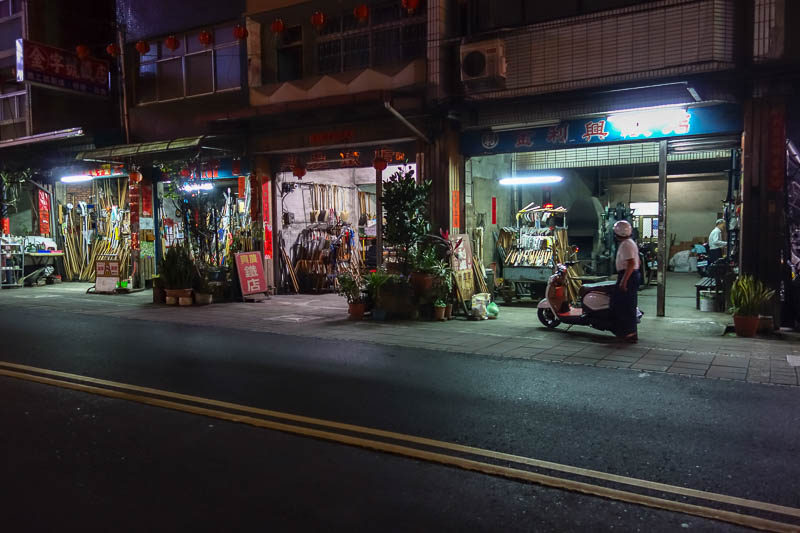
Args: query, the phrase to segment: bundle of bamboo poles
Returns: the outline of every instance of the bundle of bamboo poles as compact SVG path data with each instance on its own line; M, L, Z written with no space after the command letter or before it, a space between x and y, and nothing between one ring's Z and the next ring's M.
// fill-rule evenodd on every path
M67 214L67 222L64 234L65 252L65 268L68 280L95 281L97 257L113 255L120 263L120 277L125 278L129 276L130 244L130 216L128 211L123 209L127 202L128 186L128 179L116 179L117 189L115 193L111 180L101 180L93 185L96 200L95 209L97 226L96 231L91 229L89 212L84 210L80 215L74 207ZM115 207L119 214L112 218Z
M576 255L573 249L569 245L567 231L564 229L557 229L555 233L556 238L554 245L554 250L556 262L562 264L566 262L576 260ZM583 275L583 270L580 264L567 267L566 284L567 294L570 302L578 301L579 292L582 284L579 278Z

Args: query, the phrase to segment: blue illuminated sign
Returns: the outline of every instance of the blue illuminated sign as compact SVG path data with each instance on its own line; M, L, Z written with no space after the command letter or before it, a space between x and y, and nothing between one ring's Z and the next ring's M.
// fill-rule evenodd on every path
M617 113L600 117L566 121L554 126L521 130L499 132L490 130L466 132L462 137L462 153L467 156L486 154L536 151L585 146L602 143L615 143L690 136L740 132L743 128L741 108L733 103L686 109L682 108L665 108Z

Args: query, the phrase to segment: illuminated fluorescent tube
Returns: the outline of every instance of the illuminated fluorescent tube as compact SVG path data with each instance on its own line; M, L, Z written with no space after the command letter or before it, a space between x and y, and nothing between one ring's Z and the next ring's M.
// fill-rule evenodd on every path
M564 178L561 176L554 175L552 176L525 176L505 178L500 179L499 182L502 185L514 185L537 184L552 184L561 182Z
M59 179L62 183L77 183L89 181L93 180L93 176L87 175L75 175L71 176L65 176Z
M181 189L188 192L204 190L211 190L215 187L212 183L208 182L202 183L192 183L184 185Z

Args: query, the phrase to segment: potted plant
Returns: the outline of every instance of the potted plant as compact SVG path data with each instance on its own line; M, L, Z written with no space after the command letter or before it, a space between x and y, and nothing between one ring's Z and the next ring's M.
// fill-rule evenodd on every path
M749 275L743 275L738 277L731 287L731 299L736 335L744 337L753 337L756 333L759 323L759 314L774 295L774 291L769 289L760 281Z
M337 277L338 285L338 293L346 298L349 305L349 318L352 320L362 320L366 307L363 295L362 279L359 277L355 277L349 273L342 273Z
M386 222L383 228L383 239L384 244L395 248L397 254L400 273L408 276L412 256L418 244L425 236L429 229L429 199L432 185L430 179L418 184L414 174L414 169L400 167L383 185L383 193L381 198Z
M453 301L453 296L454 274L447 260L443 260L438 263L438 268L437 277L440 288L439 293L440 299L444 301L446 306L445 313L445 318L448 320L452 318Z
M381 290L390 278L389 274L383 270L375 270L368 275L365 282L365 287L368 295L367 308L373 312L373 318L381 320L385 320L385 309L380 306L381 300Z
M179 303L183 305L192 305L192 285L195 269L187 246L176 244L168 249L161 261L159 267L159 272L166 294L166 303L172 305Z
M409 278L409 282L417 297L421 297L427 294L432 290L434 281L440 270L440 262L437 257L437 251L435 247L431 246L425 246L420 244L416 248L413 258L412 272Z
M213 303L213 297L208 278L209 270L207 265L203 265L196 268L192 286L193 286L194 298L195 303L199 305L207 305Z
M439 321L445 321L446 304L444 300L438 298L434 303L434 320Z

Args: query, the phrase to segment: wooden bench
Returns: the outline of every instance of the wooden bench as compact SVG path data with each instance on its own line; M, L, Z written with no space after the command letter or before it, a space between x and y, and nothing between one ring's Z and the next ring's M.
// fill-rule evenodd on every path
M695 284L696 292L696 309L701 309L699 304L701 291L708 290L716 290L716 279L711 277L703 277L701 281Z

